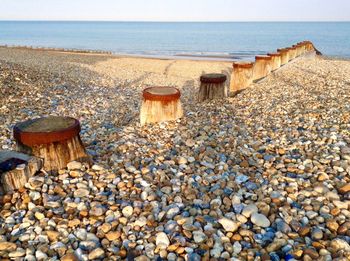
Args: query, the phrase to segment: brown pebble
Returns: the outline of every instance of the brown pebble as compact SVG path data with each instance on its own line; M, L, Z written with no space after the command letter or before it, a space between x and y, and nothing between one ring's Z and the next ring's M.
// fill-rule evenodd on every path
M338 191L340 192L338 193L345 194L347 193L350 192L350 183L349 183L345 185L340 188L339 189Z
M340 211L340 209L338 208L333 208L330 213L331 213L332 216L336 216L339 215Z
M64 261L77 261L79 260L75 255L74 253L69 253L65 255L59 260Z
M127 255L127 251L125 249L121 249L118 254L120 257L125 258Z
M347 222L346 222L340 226L339 227L337 231L338 234L340 235L344 235L348 232L350 231L350 221L349 221Z
M308 235L310 232L310 227L303 227L298 231L299 235L303 237Z
M337 231L339 227L338 223L334 220L331 220L327 221L326 225L328 229L332 232L336 232Z
M296 258L301 258L301 257L303 254L303 250L299 249L297 251L296 249L293 253L293 256Z
M307 255L314 259L318 258L319 256L318 252L316 250L308 248L309 249L305 249L304 251L304 255Z

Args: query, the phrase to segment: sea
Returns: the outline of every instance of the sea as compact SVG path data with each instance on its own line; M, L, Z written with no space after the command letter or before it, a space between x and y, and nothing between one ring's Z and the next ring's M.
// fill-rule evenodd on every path
M350 22L95 22L49 21L0 21L0 45L15 46L23 46L105 51L120 55L128 55L152 57L161 57L203 59L230 60L250 59L256 55L274 51L278 48L287 47L304 40L309 40L313 42L317 49L327 56L350 58Z

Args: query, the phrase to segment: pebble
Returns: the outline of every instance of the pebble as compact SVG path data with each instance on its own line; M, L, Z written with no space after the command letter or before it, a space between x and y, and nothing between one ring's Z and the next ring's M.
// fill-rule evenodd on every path
M207 238L207 236L201 231L194 231L193 234L193 238L196 243L200 243L204 242Z
M127 206L123 208L122 213L126 218L127 216L127 218L132 216L133 214L133 207L129 206Z
M69 162L67 165L68 170L80 170L82 167L82 163L75 161L71 161L73 162Z
M316 228L313 229L311 235L312 239L317 240L321 240L323 238L323 234L322 230L316 227Z
M258 209L256 205L251 204L249 205L244 207L242 211L242 216L243 214L246 218L250 218L250 216L254 213L258 212Z
M37 261L44 261L48 259L47 253L46 255L44 252L43 252L39 250L38 249L35 253L35 257Z
M265 228L270 226L271 223L270 222L268 218L262 214L261 214L254 212L251 216L251 222L256 225L260 227L265 227Z
M168 236L163 232L159 232L158 234L157 232L156 239L156 243L157 247L163 248L163 249L168 247L170 244L170 242Z
M103 249L99 248L97 248L95 249L89 253L88 258L90 260L100 259L104 257L105 253Z
M0 251L14 251L17 247L15 243L5 241L1 242L0 240Z
M336 251L337 252L341 250L343 250L347 252L350 252L350 247L349 242L348 244L345 240L337 238L335 239L333 239L330 243L330 247Z
M225 231L229 232L233 232L237 231L237 228L238 230L240 224L239 223L234 221L227 218L222 218L218 220L218 223L220 223L224 229Z
M90 194L89 190L81 188L74 191L74 197L77 198L81 198L86 197Z

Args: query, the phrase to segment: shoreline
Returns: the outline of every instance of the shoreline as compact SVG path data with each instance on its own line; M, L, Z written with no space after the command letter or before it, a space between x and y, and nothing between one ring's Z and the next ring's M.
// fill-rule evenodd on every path
M203 61L226 62L230 62L246 60L253 60L255 55L261 55L265 53L259 52L255 52L251 55L247 54L241 55L222 55L218 54L208 55L203 55L194 53L192 54L176 54L170 55L154 54L143 54L139 53L135 54L129 53L121 53L109 51L100 50L96 50L69 48L40 47L30 46L4 45L0 45L0 48L5 48L23 50L47 51L54 52L70 53L81 54L93 54L110 55L118 57L123 57L146 58L150 59L171 60L184 60Z

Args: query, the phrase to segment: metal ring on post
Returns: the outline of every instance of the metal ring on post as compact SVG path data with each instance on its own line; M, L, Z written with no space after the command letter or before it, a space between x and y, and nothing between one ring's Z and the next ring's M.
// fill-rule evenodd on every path
M227 80L227 76L223 74L213 73L211 74L207 74L203 75L200 77L200 81L203 83L223 83Z
M234 62L233 64L233 68L252 68L254 65L254 63L252 62Z
M177 88L173 87L165 87L158 86L154 87L149 87L144 89L143 92L143 97L145 100L158 101L162 101L167 102L174 101L179 99L181 95L180 91Z
M53 143L56 142L67 140L79 134L80 130L81 130L79 121L70 117L66 117L50 116L41 118L29 120L19 123L14 126L13 133L15 139L21 143L28 146ZM54 129L52 126L48 126L48 121L55 123Z

